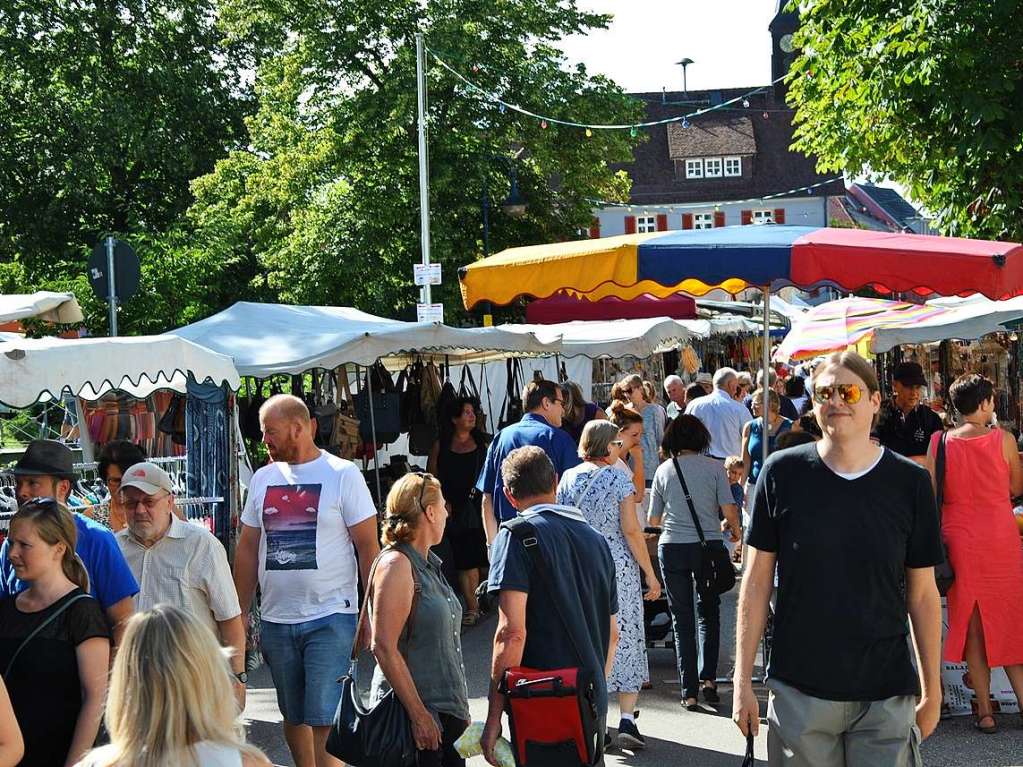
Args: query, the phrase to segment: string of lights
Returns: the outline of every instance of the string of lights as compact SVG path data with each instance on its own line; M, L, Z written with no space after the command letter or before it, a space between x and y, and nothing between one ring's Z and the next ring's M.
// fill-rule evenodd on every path
M488 101L497 104L500 111L510 110L539 121L542 129L552 124L575 128L584 129L587 136L592 136L593 130L629 130L632 136L638 135L638 130L676 123L680 123L682 128L688 128L691 119L713 112L726 109L734 109L733 105L740 103L745 110L750 107L750 97L763 92L768 88L783 80L784 76L775 79L767 86L762 86L718 104L695 110L686 114L658 120L634 123L612 124L586 123L554 117L538 113L504 100L497 94L478 85L451 66L433 50L427 47L427 52L439 64L465 86ZM763 110L765 118L770 110Z
M722 204L741 204L752 203L787 197L803 192L812 195L813 190L835 182L844 180L844 176L836 176L814 184L796 188L773 194L736 200L728 200L721 203L712 203L716 209ZM681 208L699 207L699 205L669 204L645 204L627 201L612 201L595 198L587 198L588 202L598 206L611 208L615 207L626 208L631 211L637 209L644 210L648 208L654 208L662 210L666 208L672 213Z

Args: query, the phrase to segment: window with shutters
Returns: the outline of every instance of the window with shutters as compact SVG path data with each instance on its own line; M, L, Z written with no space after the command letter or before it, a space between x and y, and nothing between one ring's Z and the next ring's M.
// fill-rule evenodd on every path
M742 175L742 166L741 157L733 156L733 157L724 157L724 176L729 177L737 177Z
M716 178L722 176L722 158L706 158L704 161L704 175L708 178Z
M694 159L686 159L686 177L691 179L704 177L704 162L703 158L696 158Z
M712 212L708 212L706 213L696 213L693 217L693 229L709 229L714 228L714 216Z
M637 233L645 233L657 231L656 222L656 216L650 215L652 216L637 216L636 221L636 229Z
M756 209L752 211L752 224L770 224L774 223L774 217L773 210L769 209Z

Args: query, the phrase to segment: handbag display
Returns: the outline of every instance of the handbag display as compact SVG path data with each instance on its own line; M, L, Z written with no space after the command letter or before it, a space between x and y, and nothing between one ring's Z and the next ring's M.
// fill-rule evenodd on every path
M520 421L523 415L522 394L523 384L521 380L521 366L518 359L506 359L506 366L507 372L505 401L499 419L498 429L502 429L508 425Z
M367 371L362 389L354 396L355 413L360 423L360 434L364 444L382 445L395 442L401 434L400 394L396 390L389 374L381 363L377 362ZM372 403L372 414L369 410Z
M935 465L935 475L936 501L938 524L940 535L942 520L942 511L944 491L944 482L946 463L946 439L947 433L943 432L940 436L936 452ZM955 574L949 558L947 546L942 539L942 546L944 554L944 562L934 568L936 584L940 595L945 596L955 581Z
M596 704L596 687L590 671L582 667L542 670L519 666L506 668L499 689L507 697L506 706L511 733L512 747L517 767L588 767L597 763L604 756L599 714ZM517 517L503 525L526 549L542 585L555 601L555 608L581 665L583 656L562 607L538 542L536 529L526 518Z
M364 767L412 767L418 763L417 750L408 714L393 689L389 689L373 707L366 708L362 702L357 680L358 656L369 643L364 641L367 630L367 607L373 592L374 574L380 559L379 555L370 569L368 590L361 607L351 654L351 670L341 681L342 693L325 745L328 753L348 764ZM411 637L421 586L413 562L412 573L414 588L412 603L405 627L406 640ZM408 556L402 549L387 547L381 554L393 550Z
M722 594L732 589L736 582L735 571L725 546L719 541L707 542L687 485L676 457L672 457L672 462L678 477L700 540L701 552L701 568L695 580L698 592Z

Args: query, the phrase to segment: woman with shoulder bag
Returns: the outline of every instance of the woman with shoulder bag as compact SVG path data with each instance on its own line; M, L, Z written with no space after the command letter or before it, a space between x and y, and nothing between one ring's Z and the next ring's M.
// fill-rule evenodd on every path
M489 565L482 519L482 497L475 489L475 484L484 464L487 447L486 436L478 429L477 402L473 397L458 396L439 420L440 435L430 454L428 469L440 481L447 503L449 516L443 539L434 550L444 561L446 576L450 571L458 574L448 581L460 591L465 601L464 626L475 626L481 615L476 593Z
M1023 469L1013 434L993 426L995 406L993 382L982 376L968 373L950 384L949 395L961 418L961 425L947 433L937 432L932 436L927 461L941 504L939 519L955 581L947 591L948 629L942 659L955 664L965 660L977 699L975 728L989 735L997 731L990 693L990 668L1003 667L1019 703L1023 702L1023 550L1012 510L1012 498L1023 493ZM945 455L943 482L941 488L935 461L943 439Z
M719 598L718 591L699 587L704 568L702 538L712 547L720 547L719 557L731 567L721 532L727 528L735 542L739 536L738 512L722 462L701 454L710 446L710 435L703 423L693 415L680 415L671 422L664 437L661 450L670 458L658 467L653 483L649 515L650 525L663 527L659 543L659 558L671 612L679 674L683 692L683 703L688 710L697 710L700 690L708 703L719 703L716 684L720 637ZM698 657L693 599L694 581L696 585L696 610L699 616L699 639L702 649ZM697 657L703 658L702 669L697 670ZM689 501L682 485L682 478L688 490ZM724 523L720 522L719 512L724 515Z
M382 537L385 548L376 561L367 600L372 630L372 650L377 663L372 686L372 700L380 700L391 688L408 715L418 754L418 767L464 767L464 761L452 746L469 724L468 697L460 643L461 605L443 576L438 559L429 549L441 540L448 514L440 483L430 474L407 474L394 485L388 495Z

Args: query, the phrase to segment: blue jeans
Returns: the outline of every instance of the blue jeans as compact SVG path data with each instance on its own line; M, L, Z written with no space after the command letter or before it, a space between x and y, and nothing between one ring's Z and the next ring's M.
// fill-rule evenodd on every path
M341 687L338 680L348 673L358 614L344 613L296 624L261 622L262 652L269 666L276 689L278 704L285 722L291 725L331 726L340 699Z
M717 675L720 641L719 596L715 593L697 593L694 610L694 576L701 568L701 548L699 543L660 544L658 554L671 614L678 670L684 698L697 698L701 680L715 681ZM697 646L697 615L698 617L699 652Z

